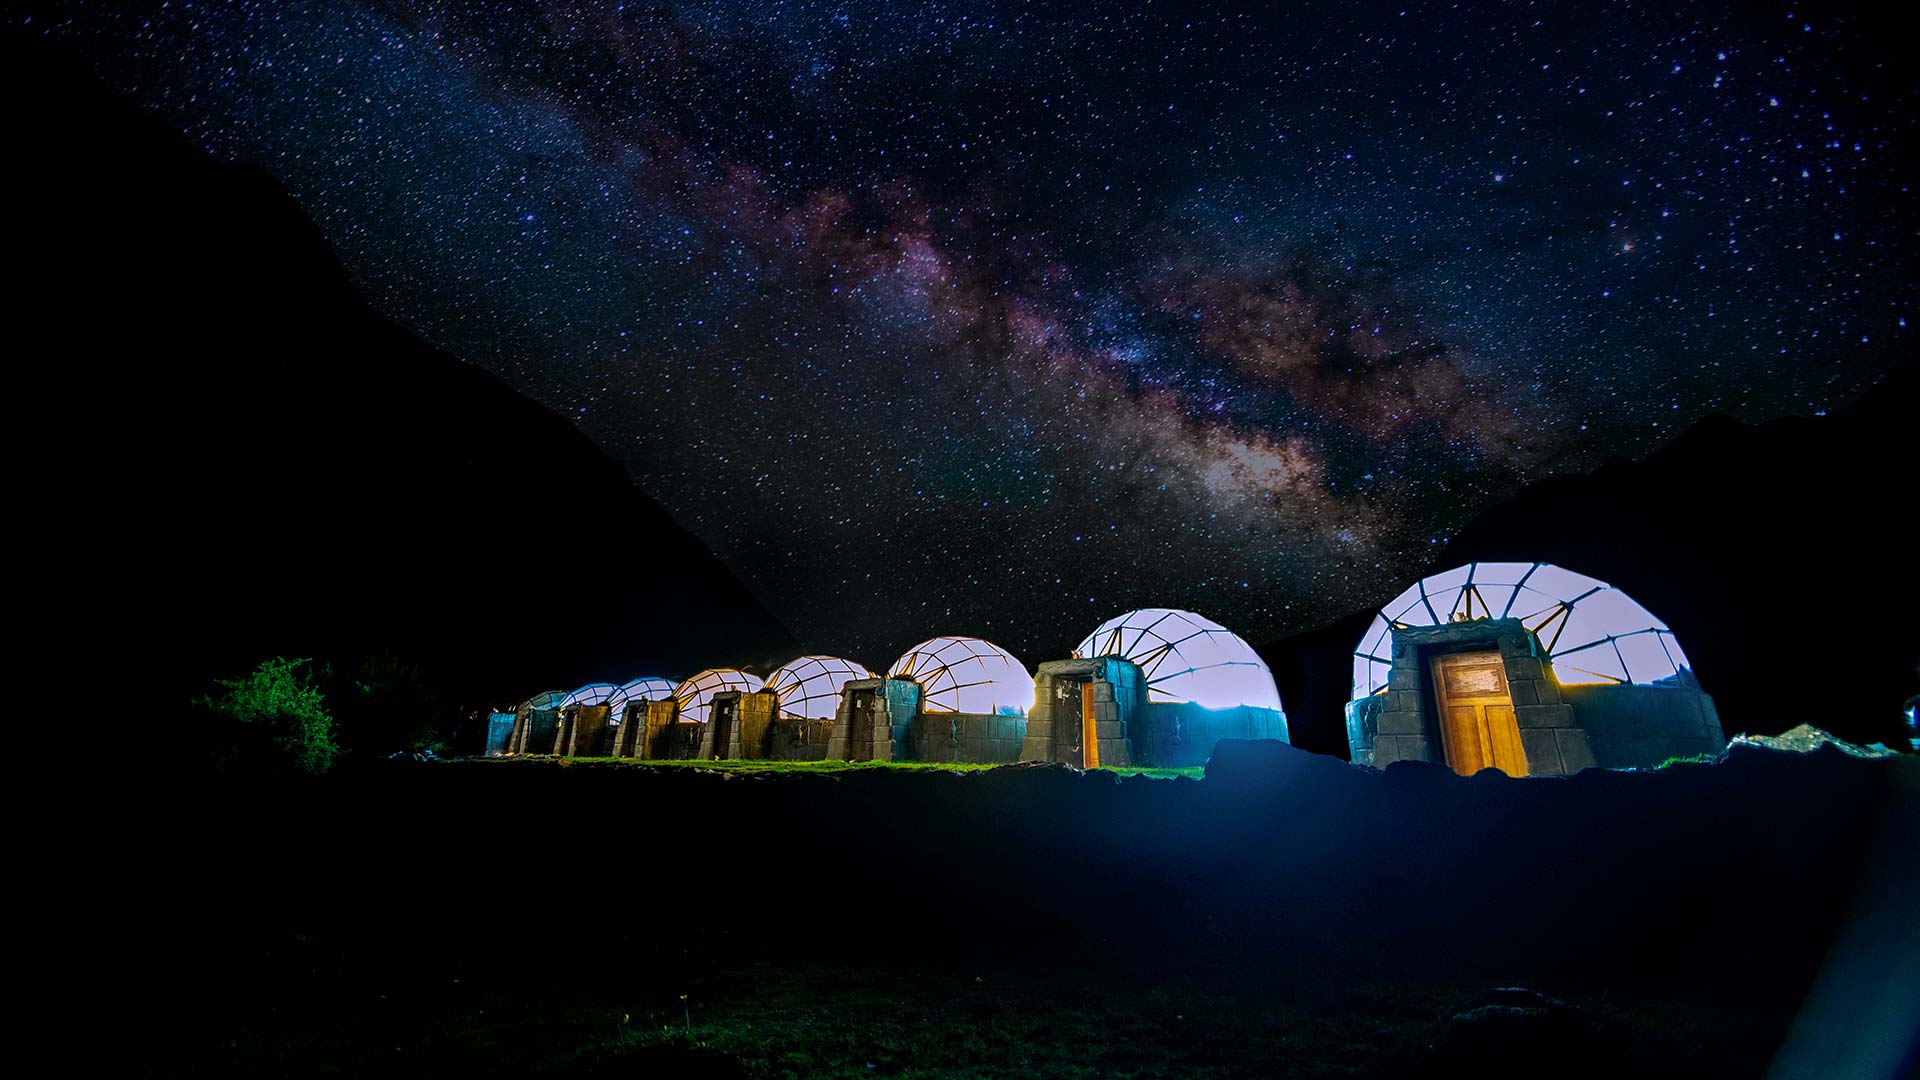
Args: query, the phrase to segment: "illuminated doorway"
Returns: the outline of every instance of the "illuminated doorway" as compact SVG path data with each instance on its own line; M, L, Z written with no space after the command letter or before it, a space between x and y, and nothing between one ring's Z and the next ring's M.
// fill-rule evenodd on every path
M1431 661L1432 684L1446 763L1460 775L1471 775L1485 768L1494 768L1514 777L1526 776L1528 770L1518 731L1515 713L1502 656L1497 651L1440 654Z

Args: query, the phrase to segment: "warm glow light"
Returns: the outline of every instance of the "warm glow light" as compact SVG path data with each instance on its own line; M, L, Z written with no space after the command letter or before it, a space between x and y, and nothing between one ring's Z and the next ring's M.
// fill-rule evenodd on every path
M1248 643L1217 623L1188 611L1156 608L1132 611L1104 622L1074 649L1075 658L1117 656L1138 665L1145 675L1150 702L1190 702L1210 709L1247 705L1282 711L1280 699L1269 669Z
M1606 683L1657 684L1692 668L1668 627L1625 593L1601 581L1547 563L1471 563L1423 579L1384 605L1364 635L1354 657L1354 701L1384 690L1391 667L1391 631L1394 626L1422 626L1490 618L1517 618L1537 635L1561 684Z
M890 669L888 677L913 681L923 689L923 711L979 714L1025 715L1034 702L1033 677L1016 658L992 643L974 637L940 637L925 641L908 651Z
M831 656L811 655L797 658L772 673L765 684L778 694L780 713L787 719L831 719L836 715L845 683L852 680L875 678L875 673L855 662Z
M715 693L731 691L752 692L762 689L764 684L758 677L738 669L707 669L678 684L672 696L679 702L679 720L706 723L710 718L711 700Z

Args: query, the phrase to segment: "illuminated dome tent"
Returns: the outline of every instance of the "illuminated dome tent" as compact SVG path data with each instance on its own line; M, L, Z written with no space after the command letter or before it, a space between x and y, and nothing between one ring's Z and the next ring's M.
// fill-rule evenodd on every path
M1419 581L1382 608L1360 642L1354 661L1354 687L1346 718L1353 761L1382 767L1399 760L1440 760L1464 775L1489 767L1515 775L1571 773L1585 767L1648 767L1674 756L1719 752L1726 745L1712 699L1702 691L1670 628L1622 591L1595 579L1550 564L1484 562L1458 567Z
M1034 682L1022 662L994 644L975 637L951 636L930 639L913 647L892 666L884 678L850 679L844 685L827 756L837 760L905 760L997 763L1017 760L1026 729L1026 713L1033 704Z
M1022 753L1022 760L1060 761L1079 766L1143 764L1177 766L1205 763L1220 738L1288 739L1288 731L1279 696L1268 667L1244 640L1208 618L1177 609L1151 608L1127 612L1100 625L1074 649L1073 659L1043 663L1036 677L1036 699Z
M553 753L563 756L593 756L607 753L613 704L616 699L625 702L620 687L613 683L590 683L569 693L560 703Z
M636 754L646 723L650 702L671 700L677 686L676 682L664 678L648 676L635 679L619 687L608 703L611 707L609 723L615 726L612 738L612 755L619 757L632 757ZM630 717L634 722L627 723Z
M564 692L553 691L534 695L518 706L505 752L511 754L547 754L553 751L560 710L567 696Z
M778 696L781 717L791 720L832 720L837 711L845 683L854 679L872 679L876 674L861 664L832 656L808 655L791 661L768 676L766 686Z

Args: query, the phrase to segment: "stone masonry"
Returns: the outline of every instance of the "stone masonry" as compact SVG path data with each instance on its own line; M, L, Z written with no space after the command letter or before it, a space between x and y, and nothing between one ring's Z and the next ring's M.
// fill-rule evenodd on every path
M1434 705L1427 669L1429 658L1440 653L1484 648L1500 652L1514 705L1516 722L1530 775L1563 775L1596 765L1587 733L1577 725L1536 637L1515 618L1394 629L1393 656L1388 687L1379 706L1354 701L1347 710L1353 761L1382 769L1396 761L1443 761L1443 753L1432 721Z
M1080 748L1083 719L1079 684L1091 682L1093 689L1094 724L1099 764L1122 767L1136 763L1130 727L1144 703L1144 683L1138 666L1118 657L1049 661L1040 665L1036 677L1035 705L1027 718L1019 760L1082 764Z

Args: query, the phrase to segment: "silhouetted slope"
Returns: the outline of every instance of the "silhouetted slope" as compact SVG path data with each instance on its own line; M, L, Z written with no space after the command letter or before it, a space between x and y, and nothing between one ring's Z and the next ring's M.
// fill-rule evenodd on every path
M1916 543L1916 370L1908 360L1853 403L1826 416L1783 418L1755 425L1710 416L1643 460L1611 460L1590 475L1556 477L1530 486L1473 519L1437 556L1430 570L1485 560L1548 561L1621 587L1674 629L1706 689L1716 697L1727 732L1776 733L1809 721L1855 742L1893 741L1902 737L1901 704L1920 689L1920 544ZM1298 743L1337 754L1345 745L1340 712L1350 690L1350 657L1371 612L1262 648L1277 677Z
M113 98L37 42L8 48L18 99L35 102L12 139L26 167L16 176L14 270L26 272L14 334L30 343L14 360L43 370L52 391L14 405L33 412L27 480L50 526L45 560L49 665L122 688L138 677L142 707L168 711L207 682L274 654L342 658L383 650L421 664L435 685L470 702L643 674L683 676L702 666L785 661L798 645L726 567L566 421L482 371L432 348L363 305L317 229L279 185L255 168L214 165L164 124Z

